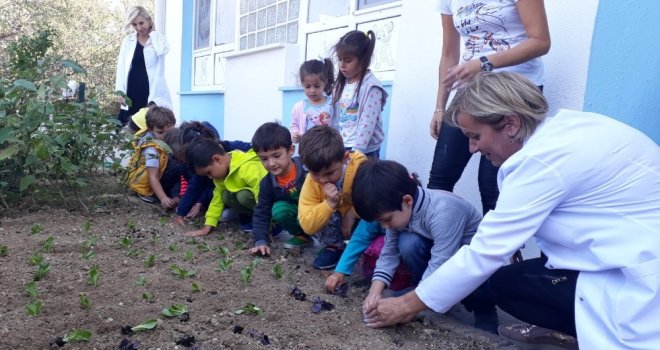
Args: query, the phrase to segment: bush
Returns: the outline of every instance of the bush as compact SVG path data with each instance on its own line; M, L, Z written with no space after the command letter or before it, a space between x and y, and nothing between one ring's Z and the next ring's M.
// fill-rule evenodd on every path
M88 101L74 102L61 97L61 89L65 88L69 79L76 78L80 80L87 73L73 61L56 58L51 53L53 31L43 30L32 36L24 36L8 46L9 66L10 78L0 78L0 180L0 199L4 206L9 207L7 202L38 193L47 185L49 192L55 192L64 200L71 193L75 195L81 205L87 209L80 195L82 189L89 188L100 174L108 170L116 172L121 171L119 146L126 144L123 136L117 132L120 126L114 118L101 112L93 91L87 91Z

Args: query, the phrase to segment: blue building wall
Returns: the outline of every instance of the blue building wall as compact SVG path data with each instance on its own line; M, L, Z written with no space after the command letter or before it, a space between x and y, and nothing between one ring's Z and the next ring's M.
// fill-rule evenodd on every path
M660 143L660 47L658 43L660 36L660 27L657 14L660 13L660 0L628 0L606 1L600 0L594 30L584 104L584 110L604 114L622 121L642 131L652 138L656 143Z

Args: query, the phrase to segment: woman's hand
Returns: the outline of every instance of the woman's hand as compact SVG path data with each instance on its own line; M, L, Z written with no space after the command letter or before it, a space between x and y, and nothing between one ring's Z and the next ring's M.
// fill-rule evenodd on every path
M461 86L465 83L473 79L481 70L481 64L478 59L474 59L465 63L455 66L449 68L443 78L442 83L447 91L457 88Z
M368 327L377 328L384 327L397 324L410 322L419 312L423 311L426 307L413 291L399 297L383 298L378 301L377 306L365 319L365 322Z
M432 137L436 140L438 139L442 125L443 113L444 112L440 110L436 110L433 114L430 125L430 133Z

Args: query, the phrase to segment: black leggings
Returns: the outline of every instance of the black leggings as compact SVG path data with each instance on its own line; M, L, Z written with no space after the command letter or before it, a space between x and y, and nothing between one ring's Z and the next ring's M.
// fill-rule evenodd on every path
M525 322L576 336L575 321L575 310L574 305L576 285L579 271L552 269L545 268L546 258L541 257L505 266L499 269L487 282L491 296L500 308L515 317Z

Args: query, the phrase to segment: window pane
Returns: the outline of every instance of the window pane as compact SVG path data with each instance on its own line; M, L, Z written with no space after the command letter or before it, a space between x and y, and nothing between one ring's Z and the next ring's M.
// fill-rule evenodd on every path
M298 0L289 0L289 9L288 20L291 20L298 19L299 9L300 5L300 1Z
M200 49L205 48L209 46L210 28L210 0L197 0L195 3L195 36L194 49Z
M248 22L248 31L251 32L256 31L256 20L257 16L256 13L252 13L249 15Z
M349 8L349 4L348 0L332 0L328 1L322 0L309 0L309 8L308 15L307 19L308 23L312 23L319 22L322 17L339 17L348 15Z
M240 14L242 15L246 13L247 13L248 9L248 0L240 0Z
M367 8L375 6L393 2L394 2L399 0L358 0L358 10Z
M272 6L267 8L267 26L270 27L274 26L276 23L276 6Z
M279 5L278 3L277 16L277 23L282 23L286 22L287 16L287 4L285 3L280 3Z
M276 30L275 28L271 28L266 31L266 44L272 44L276 43Z
M216 13L215 41L215 45L230 43L234 42L235 31L236 5L236 1L232 0L217 0ZM241 20L241 28L243 25L243 17Z
M246 16L242 16L240 19L240 34L242 35L247 33L248 29L248 17Z
M294 23L289 23L287 27L287 43L295 44L297 42L298 30L298 23L296 22L292 22Z

